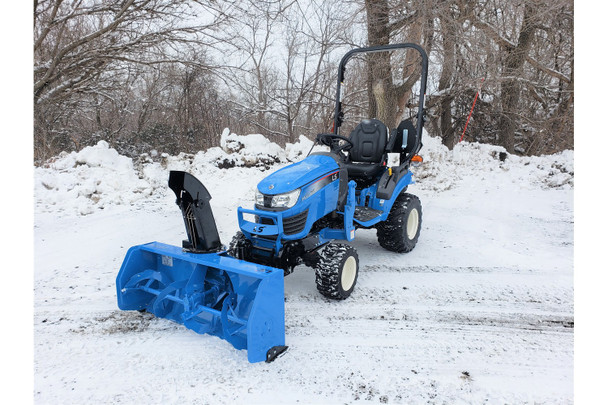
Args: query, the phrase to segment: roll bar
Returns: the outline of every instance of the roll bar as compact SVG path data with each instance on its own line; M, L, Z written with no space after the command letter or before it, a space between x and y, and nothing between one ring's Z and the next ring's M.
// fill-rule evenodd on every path
M406 49L410 48L418 51L422 58L421 85L420 90L416 129L417 133L417 139L421 139L423 124L424 126L424 101L426 89L428 70L428 58L426 53L423 48L416 44L410 43L395 44L352 49L344 55L339 65L337 85L334 124L333 133L337 135L340 127L343 121L343 117L341 97L341 88L344 78L346 68L346 64L355 54L364 53L371 53L401 49Z

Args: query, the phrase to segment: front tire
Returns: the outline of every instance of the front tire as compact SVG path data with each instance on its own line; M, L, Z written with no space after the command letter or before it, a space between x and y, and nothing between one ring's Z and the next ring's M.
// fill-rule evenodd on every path
M337 243L329 243L320 254L318 262L315 267L317 289L324 296L331 299L342 300L350 296L355 286L358 277L359 265L359 261L357 253L355 249L347 244Z
M243 260L250 260L251 243L240 230L234 236L231 241L227 249L228 255L235 258Z
M421 203L418 197L412 194L404 193L397 197L386 220L377 225L377 235L379 244L387 250L402 253L410 252L416 245L420 234L422 219L422 212Z

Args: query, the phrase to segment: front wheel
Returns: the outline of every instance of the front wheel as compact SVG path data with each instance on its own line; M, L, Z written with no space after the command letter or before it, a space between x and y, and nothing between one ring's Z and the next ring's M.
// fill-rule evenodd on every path
M397 197L386 220L377 225L377 236L380 245L387 250L402 253L410 252L415 247L419 237L421 228L422 216L421 202L418 197L412 194L404 193Z
M243 260L250 260L250 255L252 244L245 236L240 230L234 236L231 241L227 249L228 255L235 258Z
M346 244L338 243L329 243L320 254L319 259L315 267L317 289L323 295L332 299L341 300L350 296L355 286L358 277L359 263L357 252L354 248Z

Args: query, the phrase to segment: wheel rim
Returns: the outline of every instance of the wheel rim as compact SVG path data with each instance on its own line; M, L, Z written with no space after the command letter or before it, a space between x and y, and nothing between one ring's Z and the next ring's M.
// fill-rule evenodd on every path
M355 258L351 255L345 262L342 271L341 278L341 282L343 290L346 291L350 290L354 283L357 272L357 264Z
M417 209L412 209L408 215L406 231L407 231L407 235L410 240L414 239L418 230L419 222L419 214Z

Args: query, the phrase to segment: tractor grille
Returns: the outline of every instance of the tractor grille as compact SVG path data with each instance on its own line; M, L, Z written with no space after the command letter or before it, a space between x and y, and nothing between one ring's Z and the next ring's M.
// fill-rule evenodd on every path
M260 224L269 225L274 225L274 223L273 219L265 217L260 217L256 215L255 218L255 222Z
M283 219L283 230L286 235L291 235L296 234L302 231L305 227L308 213L308 209L302 212L302 213Z

